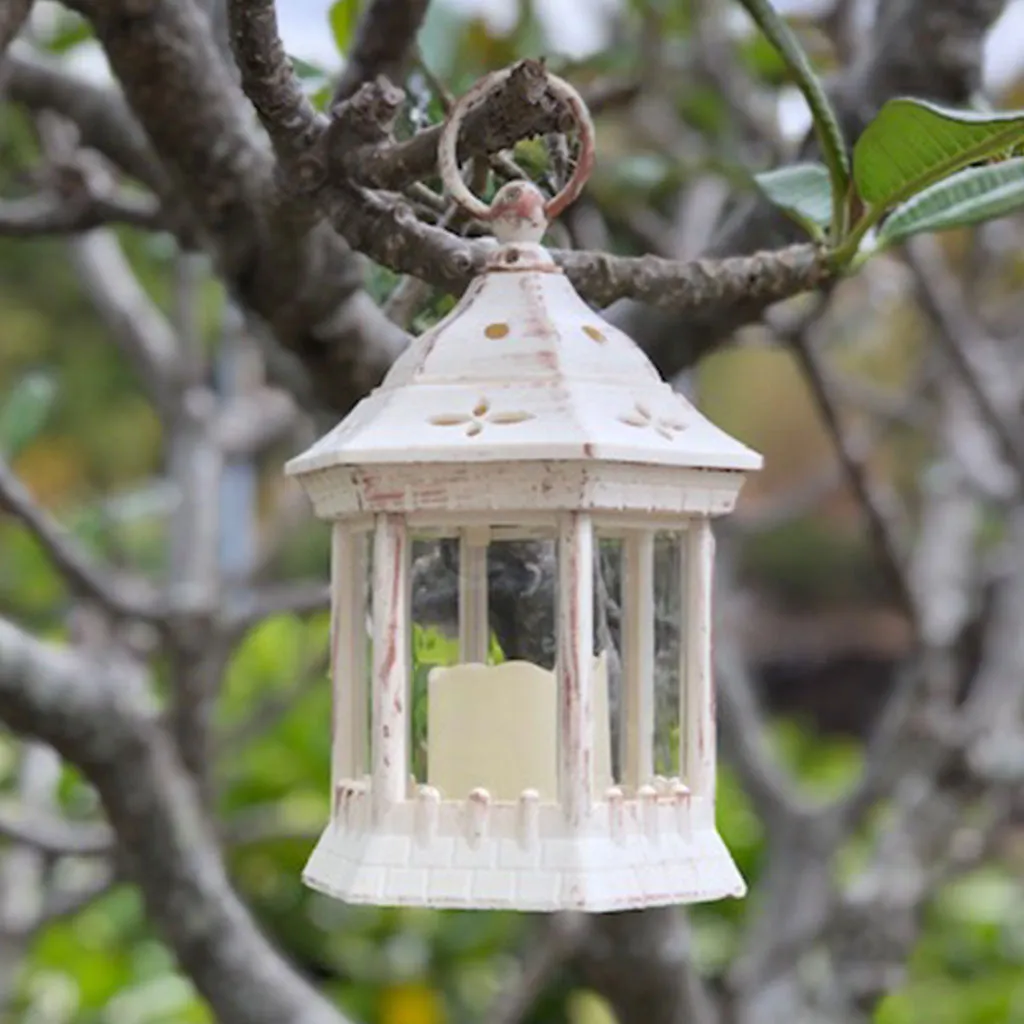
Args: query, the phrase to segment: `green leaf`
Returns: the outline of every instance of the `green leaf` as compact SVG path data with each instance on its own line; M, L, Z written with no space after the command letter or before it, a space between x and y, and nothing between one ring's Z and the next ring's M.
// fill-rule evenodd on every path
M323 69L307 61L293 55L288 55L288 59L291 63L296 76L301 80L305 82L311 81L318 83L328 78L328 73Z
M1024 113L994 115L951 110L918 100L901 98L888 101L855 144L853 162L854 179L860 197L870 206L880 211L899 204L939 180L971 164L1005 153L1024 140Z
M832 224L837 234L843 229L843 204L846 195L850 169L846 143L837 116L825 91L806 54L787 24L775 10L770 0L739 0L764 34L778 50L810 108L815 131L830 178L833 198Z
M360 0L336 0L329 9L329 21L335 43L339 53L344 54L348 52L360 13Z
M41 431L52 409L57 389L51 377L37 372L23 377L0 407L0 455L12 461Z
M1017 158L997 164L966 169L929 187L895 210L882 226L879 233L879 246L887 246L916 234L947 230L1001 217L1024 208L1024 158Z
M45 42L45 47L49 52L62 55L74 49L84 43L94 38L90 23L78 15L69 15L61 18L55 31Z
M823 165L812 163L801 163L776 169L755 176L756 184L772 202L787 212L806 228L813 237L821 237L824 230L830 226L832 214L832 189L828 171Z

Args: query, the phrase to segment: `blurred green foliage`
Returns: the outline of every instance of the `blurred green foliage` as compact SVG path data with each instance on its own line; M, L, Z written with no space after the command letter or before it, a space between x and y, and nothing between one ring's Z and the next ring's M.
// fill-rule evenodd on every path
M269 935L344 1008L365 1024L433 1024L480 1021L532 922L525 916L491 913L411 911L348 907L305 890L300 871L328 811L330 693L322 662L328 634L327 616L271 618L247 634L231 661L217 710L219 803L231 877ZM59 242L0 242L0 448L36 494L86 546L115 561L159 574L166 556L166 497L157 483L163 456L159 425L130 371L107 338L74 281ZM197 1024L213 1019L147 922L137 893L121 885L76 914L45 927L30 942L9 1020L40 1024ZM950 886L933 902L905 984L878 1009L877 1024L1013 1024L1024 1020L1024 900L1017 865L991 866ZM501 36L435 2L420 40L424 63L457 93L483 71L546 49L546 41L527 1L511 31ZM820 523L774 532L753 553L752 572L776 580L794 602L822 596L819 581L851 576L862 551L829 537ZM36 544L10 521L0 523L0 609L48 635L60 635L70 596ZM700 168L627 143L613 118L604 128L608 154L593 179L595 194L620 204L668 204L677 185ZM782 722L771 737L779 754L818 796L833 795L856 775L863 754L854 744L821 740L796 723ZM718 824L755 894L764 851L762 825L731 771L721 768ZM709 975L721 974L737 951L750 902L731 901L692 909L698 961ZM530 1021L608 1024L608 1010L567 975L556 980ZM417 629L415 640L415 768L422 773L426 678L432 666L454 661L454 641L433 630ZM167 245L125 234L123 240L144 285L165 306L171 291ZM11 116L0 127L4 195L18 193L18 168L33 158L34 140L23 121ZM728 111L716 93L700 88L679 97L679 117L712 137L724 130ZM304 574L326 571L326 535L303 530L283 566ZM772 83L784 79L784 67L764 41L754 37L740 52L750 74ZM73 820L95 812L95 797L69 768L57 793L61 811ZM324 8L340 53L349 47L360 2L343 0ZM666 1L660 4L662 31L687 47L690 6ZM48 42L54 52L65 52L89 39L83 21L68 16ZM297 69L320 107L330 101L329 71L297 60ZM0 796L11 796L17 762L14 740L0 735ZM577 69L581 76L630 66L624 48L614 48ZM212 284L203 297L203 319L211 345L222 296ZM374 267L369 287L378 300L392 290L396 275ZM423 114L436 120L442 104L431 95ZM451 306L441 298L425 316L435 319ZM636 1L631 16L653 5Z

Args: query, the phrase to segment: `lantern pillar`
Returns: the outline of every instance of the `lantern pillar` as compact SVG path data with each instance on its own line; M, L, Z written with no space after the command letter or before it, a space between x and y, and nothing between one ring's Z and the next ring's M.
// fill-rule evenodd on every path
M490 633L489 626L487 548L489 540L489 530L484 529L463 529L460 533L459 562L459 656L462 663L477 663L486 664L489 650Z
M340 521L333 526L331 581L332 618L331 625L332 721L332 795L342 779L360 779L368 769L367 744L368 716L367 712L366 563L366 533Z
M623 588L622 665L623 699L622 758L624 784L634 790L650 782L653 776L655 641L654 590L654 535L651 530L629 532L623 544Z
M681 546L685 601L685 641L681 648L681 740L686 737L680 759L686 783L695 797L710 804L714 797L716 767L715 704L712 659L712 595L715 542L709 517L701 516L690 521Z
M382 512L375 517L373 576L373 654L372 785L375 813L379 816L391 806L404 800L408 783L409 761L409 692L410 670L409 545L404 517Z
M592 677L593 661L593 602L594 598L593 525L590 515L581 511L563 514L560 522L558 560L559 564L557 677L559 716L559 792L562 805L571 826L578 826L588 815L592 801L594 746Z

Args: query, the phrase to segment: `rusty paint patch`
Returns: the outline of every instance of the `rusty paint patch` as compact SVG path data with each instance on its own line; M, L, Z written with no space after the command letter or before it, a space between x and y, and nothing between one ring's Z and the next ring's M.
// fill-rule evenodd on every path
M460 425L469 422L469 417L463 414L439 414L430 417L428 422L436 426L447 426Z
M489 417L489 422L497 424L515 424L525 422L535 418L534 414L524 411L509 411L505 412L498 412Z

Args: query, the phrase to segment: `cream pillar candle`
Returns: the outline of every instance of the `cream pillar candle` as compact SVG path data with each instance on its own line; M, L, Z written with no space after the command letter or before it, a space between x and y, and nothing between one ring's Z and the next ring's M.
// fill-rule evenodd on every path
M543 801L557 800L558 729L557 688L554 673L521 660L493 666L469 664L433 669L428 679L428 783L440 790L445 799L462 799L475 787L486 788L494 800L516 801L524 789L536 789ZM606 660L603 655L594 660L593 745L594 752L593 785L599 793L612 784Z

